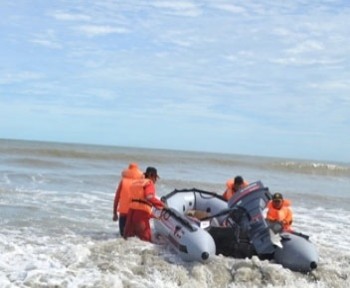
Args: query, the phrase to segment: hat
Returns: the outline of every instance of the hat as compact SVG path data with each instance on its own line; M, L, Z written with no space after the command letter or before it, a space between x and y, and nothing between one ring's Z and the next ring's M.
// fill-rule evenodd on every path
M282 200L283 200L283 197L281 193L275 193L274 195L273 193L272 199L273 201Z
M146 172L144 173L146 177L149 176L153 175L157 177L158 178L160 178L158 174L157 173L157 169L154 167L147 167Z
M244 183L243 177L241 176L236 176L234 179L234 184L236 185L240 185Z

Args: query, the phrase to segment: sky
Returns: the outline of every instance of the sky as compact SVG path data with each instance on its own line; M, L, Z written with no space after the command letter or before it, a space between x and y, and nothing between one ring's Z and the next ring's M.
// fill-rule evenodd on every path
M350 162L350 3L346 0L164 0L0 0L0 138L33 140L212 152L331 161Z

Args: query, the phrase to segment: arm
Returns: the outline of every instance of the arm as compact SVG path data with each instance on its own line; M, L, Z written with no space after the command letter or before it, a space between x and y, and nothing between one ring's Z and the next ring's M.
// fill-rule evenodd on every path
M113 221L117 221L118 219L117 209L118 207L120 196L122 185L122 181L120 181L115 193L114 203L113 210Z
M166 205L163 202L154 196L150 198L146 197L148 198L146 198L152 205L157 207L158 208L162 208Z
M283 222L287 224L287 225L291 225L293 220L293 214L291 210L292 209L286 208L286 216Z
M157 198L155 194L155 187L153 182L151 182L145 186L144 189L145 196L146 200L150 202L152 205L157 207L158 208L163 208L165 205L162 201Z
M224 190L226 191L222 194L222 196L227 202L228 198L228 194L227 196L228 190Z

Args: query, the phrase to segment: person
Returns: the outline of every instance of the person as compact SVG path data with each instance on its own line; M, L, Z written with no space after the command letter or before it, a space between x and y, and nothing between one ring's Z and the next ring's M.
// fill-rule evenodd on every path
M249 184L248 182L244 180L242 176L237 176L233 179L229 179L226 184L227 188L223 194L223 198L228 201L236 192L248 186Z
M145 241L152 242L151 235L151 230L149 221L152 217L152 207L154 206L160 209L165 207L164 203L156 197L156 193L155 184L159 177L156 168L148 166L144 174L145 178L134 181L130 187L131 198L131 202L129 208L124 234L125 239L135 236Z
M122 237L124 233L124 229L129 208L130 202L130 197L129 192L131 183L136 179L140 179L144 177L143 172L139 168L137 163L130 163L127 169L124 169L121 174L121 180L120 180L115 193L113 209L113 221L119 221L119 230ZM119 217L118 215L119 212Z
M272 195L272 200L268 201L267 207L268 209L266 217L268 221L270 226L274 232L279 232L284 231L293 232L291 227L293 220L293 215L292 211L290 207L291 201L287 199L284 199L282 193L276 193Z

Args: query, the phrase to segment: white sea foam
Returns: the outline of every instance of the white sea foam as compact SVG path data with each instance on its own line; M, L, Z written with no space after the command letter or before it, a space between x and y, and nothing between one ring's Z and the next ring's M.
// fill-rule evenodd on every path
M206 265L198 263L187 263L183 262L169 250L132 238L127 241L120 238L97 240L87 237L69 235L53 238L46 236L39 237L29 233L37 234L37 232L28 230L19 235L9 231L5 232L8 237L1 237L1 259L0 263L2 283L10 283L16 287L51 287L55 285L59 287L77 287L81 285L85 287L193 287L246 287L247 283L252 287L259 287L263 285L269 287L301 287L327 287L331 284L335 287L345 287L345 271L335 265L334 260L341 260L334 258L327 261L328 267L321 263L320 270L314 275L305 275L289 271L276 264L254 258L241 260L218 256ZM322 278L332 276L332 282ZM327 247L323 248L327 251Z

